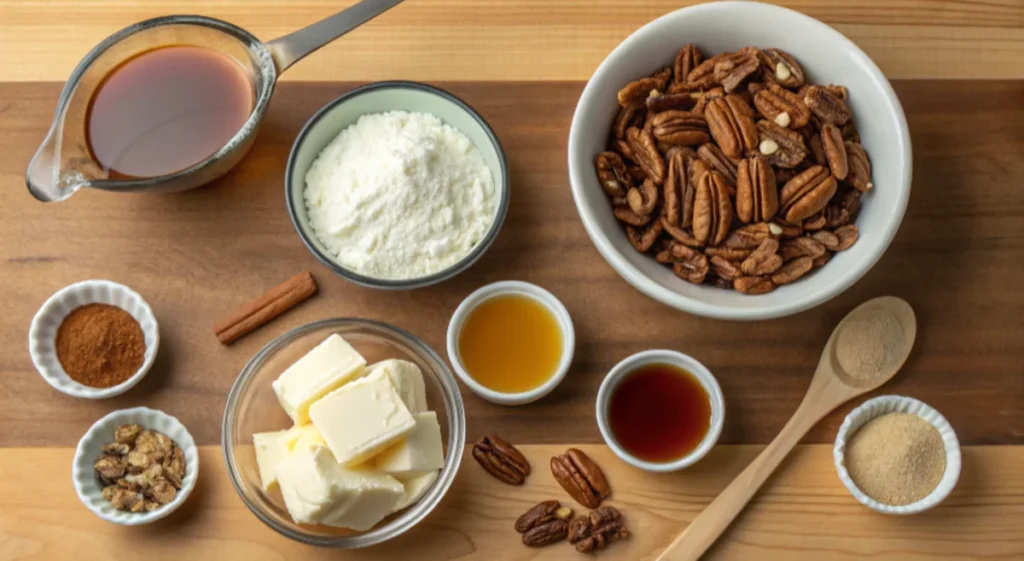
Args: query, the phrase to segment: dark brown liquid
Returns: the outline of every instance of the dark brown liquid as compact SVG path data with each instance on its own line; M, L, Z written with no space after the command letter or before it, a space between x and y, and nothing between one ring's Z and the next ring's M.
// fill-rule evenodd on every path
M653 364L644 366L630 374L617 385L610 398L608 414L609 425L616 442L629 453L645 461L660 463L676 460L689 454L699 445L710 428L711 408L709 396L700 383L692 374L675 366L663 364Z
M253 89L245 70L236 61L214 50L189 46L169 46L145 52L124 62L105 77L92 98L88 115L88 143L95 159L115 177L152 177L178 172L204 160L225 145L241 128L253 110Z

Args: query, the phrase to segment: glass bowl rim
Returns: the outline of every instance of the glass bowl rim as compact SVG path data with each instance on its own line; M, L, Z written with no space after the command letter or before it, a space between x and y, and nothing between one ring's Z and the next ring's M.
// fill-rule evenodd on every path
M232 485L246 507L265 524L280 534L296 541L310 545L345 549L366 547L387 541L404 533L422 521L440 502L452 484L461 462L465 446L466 426L464 405L455 376L440 355L415 335L388 323L357 317L335 317L308 323L290 330L267 343L246 363L233 383L226 402L221 431L221 450ZM234 407L243 389L247 387L254 373L266 362L267 358L298 338L319 329L344 326L368 327L402 342L436 362L441 368L437 373L440 380L449 424L448 445L444 466L433 489L417 503L385 525L366 532L345 536L318 537L299 532L278 523L253 502L242 487L240 472L234 459L235 452L230 429L235 422Z

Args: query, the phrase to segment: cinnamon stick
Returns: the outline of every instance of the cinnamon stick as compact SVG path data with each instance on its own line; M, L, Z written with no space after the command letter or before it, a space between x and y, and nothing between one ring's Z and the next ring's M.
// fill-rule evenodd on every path
M257 329L317 293L317 286L311 272L306 271L291 278L273 288L254 301L242 307L229 317L213 326L214 334L223 345L228 345Z

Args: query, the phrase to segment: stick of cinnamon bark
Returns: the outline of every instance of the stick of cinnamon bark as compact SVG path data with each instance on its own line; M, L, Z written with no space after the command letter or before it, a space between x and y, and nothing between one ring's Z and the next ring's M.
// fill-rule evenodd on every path
M256 300L242 307L228 318L213 326L214 333L223 345L228 345L257 329L317 293L317 286L311 272L305 271L276 286Z

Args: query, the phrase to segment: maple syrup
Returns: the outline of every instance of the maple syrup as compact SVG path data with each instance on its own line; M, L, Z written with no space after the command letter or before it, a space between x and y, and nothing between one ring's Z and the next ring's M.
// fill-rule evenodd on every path
M198 164L219 150L240 130L253 110L254 92L246 70L232 58L215 50L195 46L171 45L144 52L123 62L106 75L91 99L87 117L87 140L94 159L114 178L144 178L171 174Z
M711 424L711 404L709 395L696 377L684 369L668 364L647 364L624 377L614 389L609 399L608 420L612 435L622 448L639 459L655 463L670 462L684 457L697 448L708 432Z
M563 344L561 328L554 314L544 305L532 298L520 295L498 295L483 301L470 312L462 328L459 338L459 351L463 365L470 376L486 388L502 393L521 393L540 387L554 375L562 358Z

